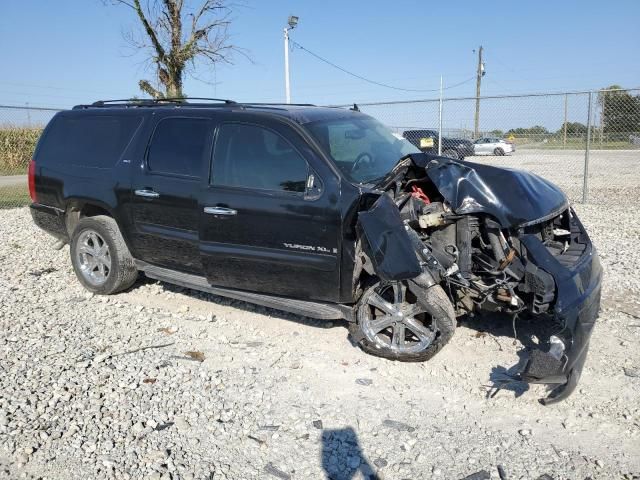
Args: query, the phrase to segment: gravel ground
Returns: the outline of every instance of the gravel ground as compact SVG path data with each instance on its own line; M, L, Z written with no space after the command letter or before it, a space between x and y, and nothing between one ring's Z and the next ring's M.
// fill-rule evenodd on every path
M595 150L590 151L589 166L588 199L589 203L638 206L640 202L635 189L640 179L640 149L615 151ZM584 150L519 149L515 154L501 157L489 156L478 156L468 157L467 160L495 165L529 170L551 180L562 188L572 201L582 201L585 154Z
M563 403L543 408L536 400L545 394L543 386L514 385L489 398L491 384L519 361L509 323L498 319L476 319L459 327L451 343L430 362L419 364L394 363L366 355L350 344L343 323L317 321L142 279L130 291L111 297L95 297L80 288L70 265L67 246L61 252L48 248L51 239L33 226L27 209L4 210L0 224L0 478L127 478L364 479L377 475L382 479L461 478L484 469L499 479L498 465L509 479L536 479L546 473L553 478L640 478L640 349L640 284L639 213L610 199L609 205L577 205L578 211L597 245L606 271L603 307L578 392ZM622 189L638 199L640 173Z

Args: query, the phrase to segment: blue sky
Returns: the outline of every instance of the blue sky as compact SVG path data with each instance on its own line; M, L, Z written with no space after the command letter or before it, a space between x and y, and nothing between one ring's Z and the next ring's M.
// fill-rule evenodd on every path
M483 44L487 73L483 81L483 95L591 89L617 83L627 87L640 87L640 0L530 2L526 1L458 2L355 0L296 1L292 0L246 0L246 5L235 10L232 29L233 41L248 51L253 63L237 55L235 65L199 72L199 76L217 84L187 79L185 91L189 96L217 96L239 100L284 101L282 28L289 13L300 16L300 24L291 37L307 48L360 75L404 88L437 89L441 73L449 85L474 77L476 58L472 50ZM143 66L144 57L131 50L122 37L122 31L138 25L129 8L105 5L99 0L24 0L3 2L0 18L0 65L0 104L67 106L100 98L118 98L140 95L136 85L140 78L154 78ZM438 93L407 93L370 85L323 64L303 51L295 50L291 53L293 101L330 104L435 97ZM475 95L475 81L447 91L448 97Z

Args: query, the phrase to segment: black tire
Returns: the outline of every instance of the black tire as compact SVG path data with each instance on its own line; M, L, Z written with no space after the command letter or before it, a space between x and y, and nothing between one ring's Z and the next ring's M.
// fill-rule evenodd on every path
M457 150L452 149L448 149L444 151L443 152L443 156L446 157L453 159L458 159L461 157L460 156Z
M133 259L114 219L110 217L101 215L81 219L74 230L71 238L70 247L71 261L76 275L81 284L88 290L96 294L105 295L113 294L129 288L137 279L138 273ZM91 275L82 260L88 255L83 253L83 249L86 245L81 243L82 239L92 236L96 237L96 233L102 244L107 246L106 254L110 261L102 282L93 282L87 278Z
M366 302L367 295L380 287L381 283L377 283L366 290L357 306L357 321L349 324L349 331L356 344L365 352L372 355L392 360L407 362L420 362L429 360L447 344L454 334L457 324L453 306L441 286L436 285L426 289L419 288L414 284L410 289L417 301L426 311L430 315L435 331L435 337L430 344L420 351L411 353L401 353L382 347L378 344L369 340L361 327L361 323L366 311L370 307Z
M504 156L505 153L503 149L501 148L497 148L494 150L494 154L497 156Z

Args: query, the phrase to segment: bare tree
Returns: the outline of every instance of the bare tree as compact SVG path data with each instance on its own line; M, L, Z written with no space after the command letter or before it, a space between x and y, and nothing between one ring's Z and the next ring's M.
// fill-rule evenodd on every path
M131 33L124 37L134 48L148 51L150 61L156 69L159 88L155 88L149 80L139 80L140 89L155 98L184 98L183 81L186 74L193 74L198 64L203 63L213 68L220 63L231 63L233 52L243 52L231 43L228 31L231 11L230 6L226 0L199 0L199 6L195 7L187 0L103 0L107 3L124 5L134 11L143 28L143 33L139 37Z

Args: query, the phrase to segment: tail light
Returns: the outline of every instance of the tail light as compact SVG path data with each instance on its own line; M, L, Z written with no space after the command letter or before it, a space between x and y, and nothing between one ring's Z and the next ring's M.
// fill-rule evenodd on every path
M35 171L36 165L35 160L31 159L29 163L28 168L28 184L29 194L31 199L34 204L37 200L35 185Z

